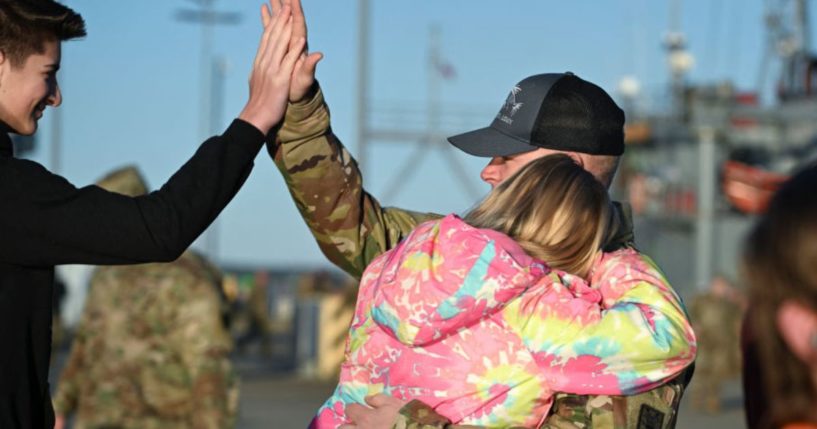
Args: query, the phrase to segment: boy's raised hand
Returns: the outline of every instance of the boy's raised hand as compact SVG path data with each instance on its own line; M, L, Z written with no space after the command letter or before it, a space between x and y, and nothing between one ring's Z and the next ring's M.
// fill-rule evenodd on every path
M323 58L323 54L319 52L308 53L308 47L307 28L305 18L301 4L301 0L269 0L272 7L272 13L276 14L285 7L290 7L293 18L292 41L290 45L290 51L295 49L295 41L302 37L306 42L302 49L301 53L293 71L292 81L289 96L289 102L295 102L301 100L307 93L315 80L315 72L317 63ZM265 16L262 12L262 21L266 25L272 17L267 13Z
M265 24L249 80L250 93L248 102L238 117L253 125L266 135L283 117L289 97L293 71L301 56L305 45L305 37L294 38L292 9L288 4L282 7L272 16L267 6L263 4L261 14Z

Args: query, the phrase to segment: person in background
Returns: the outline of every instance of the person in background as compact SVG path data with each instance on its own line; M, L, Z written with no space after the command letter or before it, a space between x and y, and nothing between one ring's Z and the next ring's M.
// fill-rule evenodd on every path
M747 401L747 424L751 428L817 429L817 164L811 164L785 182L772 198L766 213L762 215L748 236L743 259L744 274L749 287L749 311L745 327L751 330L748 343L744 345L744 358L749 368L756 369L755 373L744 373L744 377L751 378L752 390L744 390ZM751 400L759 393L766 401L761 410L752 409L748 404L757 404L758 400Z
M695 366L696 378L691 386L693 403L696 409L703 410L710 413L719 413L721 408L721 392L723 383L740 375L741 364L739 338L740 328L746 305L746 297L724 277L716 276L710 283L708 290L695 296L689 304L690 317L698 342L698 355Z
M63 306L67 292L67 288L64 282L59 278L55 276L52 303L53 312L52 329L52 349L60 349L65 338L65 328L62 320Z
M223 321L223 302L220 291L222 277L219 271L201 255L189 250L172 263L98 267L93 274L89 292L69 357L59 380L53 400L56 417L55 429L62 429L68 416L75 415L74 424L75 429L106 427L137 428L229 428L234 426L237 409L238 384L229 359L232 343ZM98 183L102 189L133 197L147 194L147 187L139 172L132 166L113 171Z
M273 352L272 345L273 337L272 328L272 323L270 318L269 299L270 277L269 272L262 270L258 270L253 276L246 276L246 280L251 284L251 288L245 304L246 308L247 329L236 341L237 349L240 354L244 354L248 346L253 343L258 343L259 347L259 355L265 358L270 358Z

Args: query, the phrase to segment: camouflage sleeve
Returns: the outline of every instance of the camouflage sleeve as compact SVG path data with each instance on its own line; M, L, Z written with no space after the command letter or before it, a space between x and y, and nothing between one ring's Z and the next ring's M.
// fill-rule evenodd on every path
M238 396L237 383L229 359L231 341L221 320L220 301L212 279L190 258L184 261L180 260L175 263L193 264L186 275L180 273L175 280L176 286L160 305L175 309L167 340L158 344L154 359L147 363L143 376L142 384L145 401L161 415L171 417L183 415L191 416L191 427L213 429L234 427L237 409Z
M323 252L329 260L358 279L365 268L375 257L399 243L419 222L440 216L384 207L364 189L362 176L355 160L332 132L330 126L330 115L320 89L316 88L314 95L301 102L289 104L284 123L277 135L275 142L268 145L268 149L283 176L297 207Z
M412 400L405 405L400 409L398 417L393 426L393 429L403 428L408 429L441 429L449 427L451 422L443 416L435 412L431 407L420 401L416 400Z
M482 427L471 425L460 425L452 424L450 420L435 412L431 407L420 401L416 400L412 400L401 408L397 419L392 426L393 429L477 429ZM513 426L505 429L515 429Z
M540 429L581 429L590 428L613 429L674 429L677 418L678 407L688 380L692 372L690 367L684 373L665 384L643 393L629 396L611 395L579 395L559 393L555 396L551 413Z
M689 369L688 373L650 391L631 396L557 394L550 414L540 429L663 429L671 429L675 427L679 405L686 383L686 379L693 370ZM429 406L415 399L401 409L392 429L404 428L409 429L475 429L480 427L465 425L454 425L446 418L438 414Z

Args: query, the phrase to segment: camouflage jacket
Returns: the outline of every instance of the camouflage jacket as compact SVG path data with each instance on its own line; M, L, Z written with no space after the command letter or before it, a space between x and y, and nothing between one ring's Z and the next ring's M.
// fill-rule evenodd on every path
M378 255L396 246L418 223L441 216L433 213L421 213L383 206L363 188L362 177L356 162L332 132L330 126L330 115L320 89L316 88L313 95L300 102L289 104L284 122L274 142L268 143L268 149L283 176L298 209L317 241L323 253L335 264L358 279L367 265ZM544 427L558 429L595 427L616 429L633 428L645 429L674 427L675 416L685 384L683 375L676 380L644 394L629 396L585 396L562 394L556 396L552 413ZM403 408L395 427L431 429L456 426L421 402L413 401ZM618 205L619 227L615 241L619 246L632 245L632 224L627 210Z
M188 252L173 263L98 268L93 275L89 293L68 361L61 375L54 399L55 412L59 415L75 414L76 429L106 427L133 428L225 428L234 426L238 396L237 384L228 357L232 344L222 321L219 274L200 257Z

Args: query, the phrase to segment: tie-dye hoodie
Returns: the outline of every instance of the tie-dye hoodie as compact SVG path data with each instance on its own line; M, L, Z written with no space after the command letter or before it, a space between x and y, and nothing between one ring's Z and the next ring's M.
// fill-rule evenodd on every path
M314 428L334 428L347 421L343 410L349 403L363 403L366 395L383 392L406 400L419 399L456 423L500 427L512 425L536 427L546 418L555 392L583 394L629 394L648 390L672 378L693 362L696 351L695 338L680 300L650 259L630 248L605 254L595 263L589 284L581 278L548 267L545 263L527 255L509 236L493 231L471 227L453 214L441 219L420 224L399 246L375 259L363 274L338 386L311 424Z

